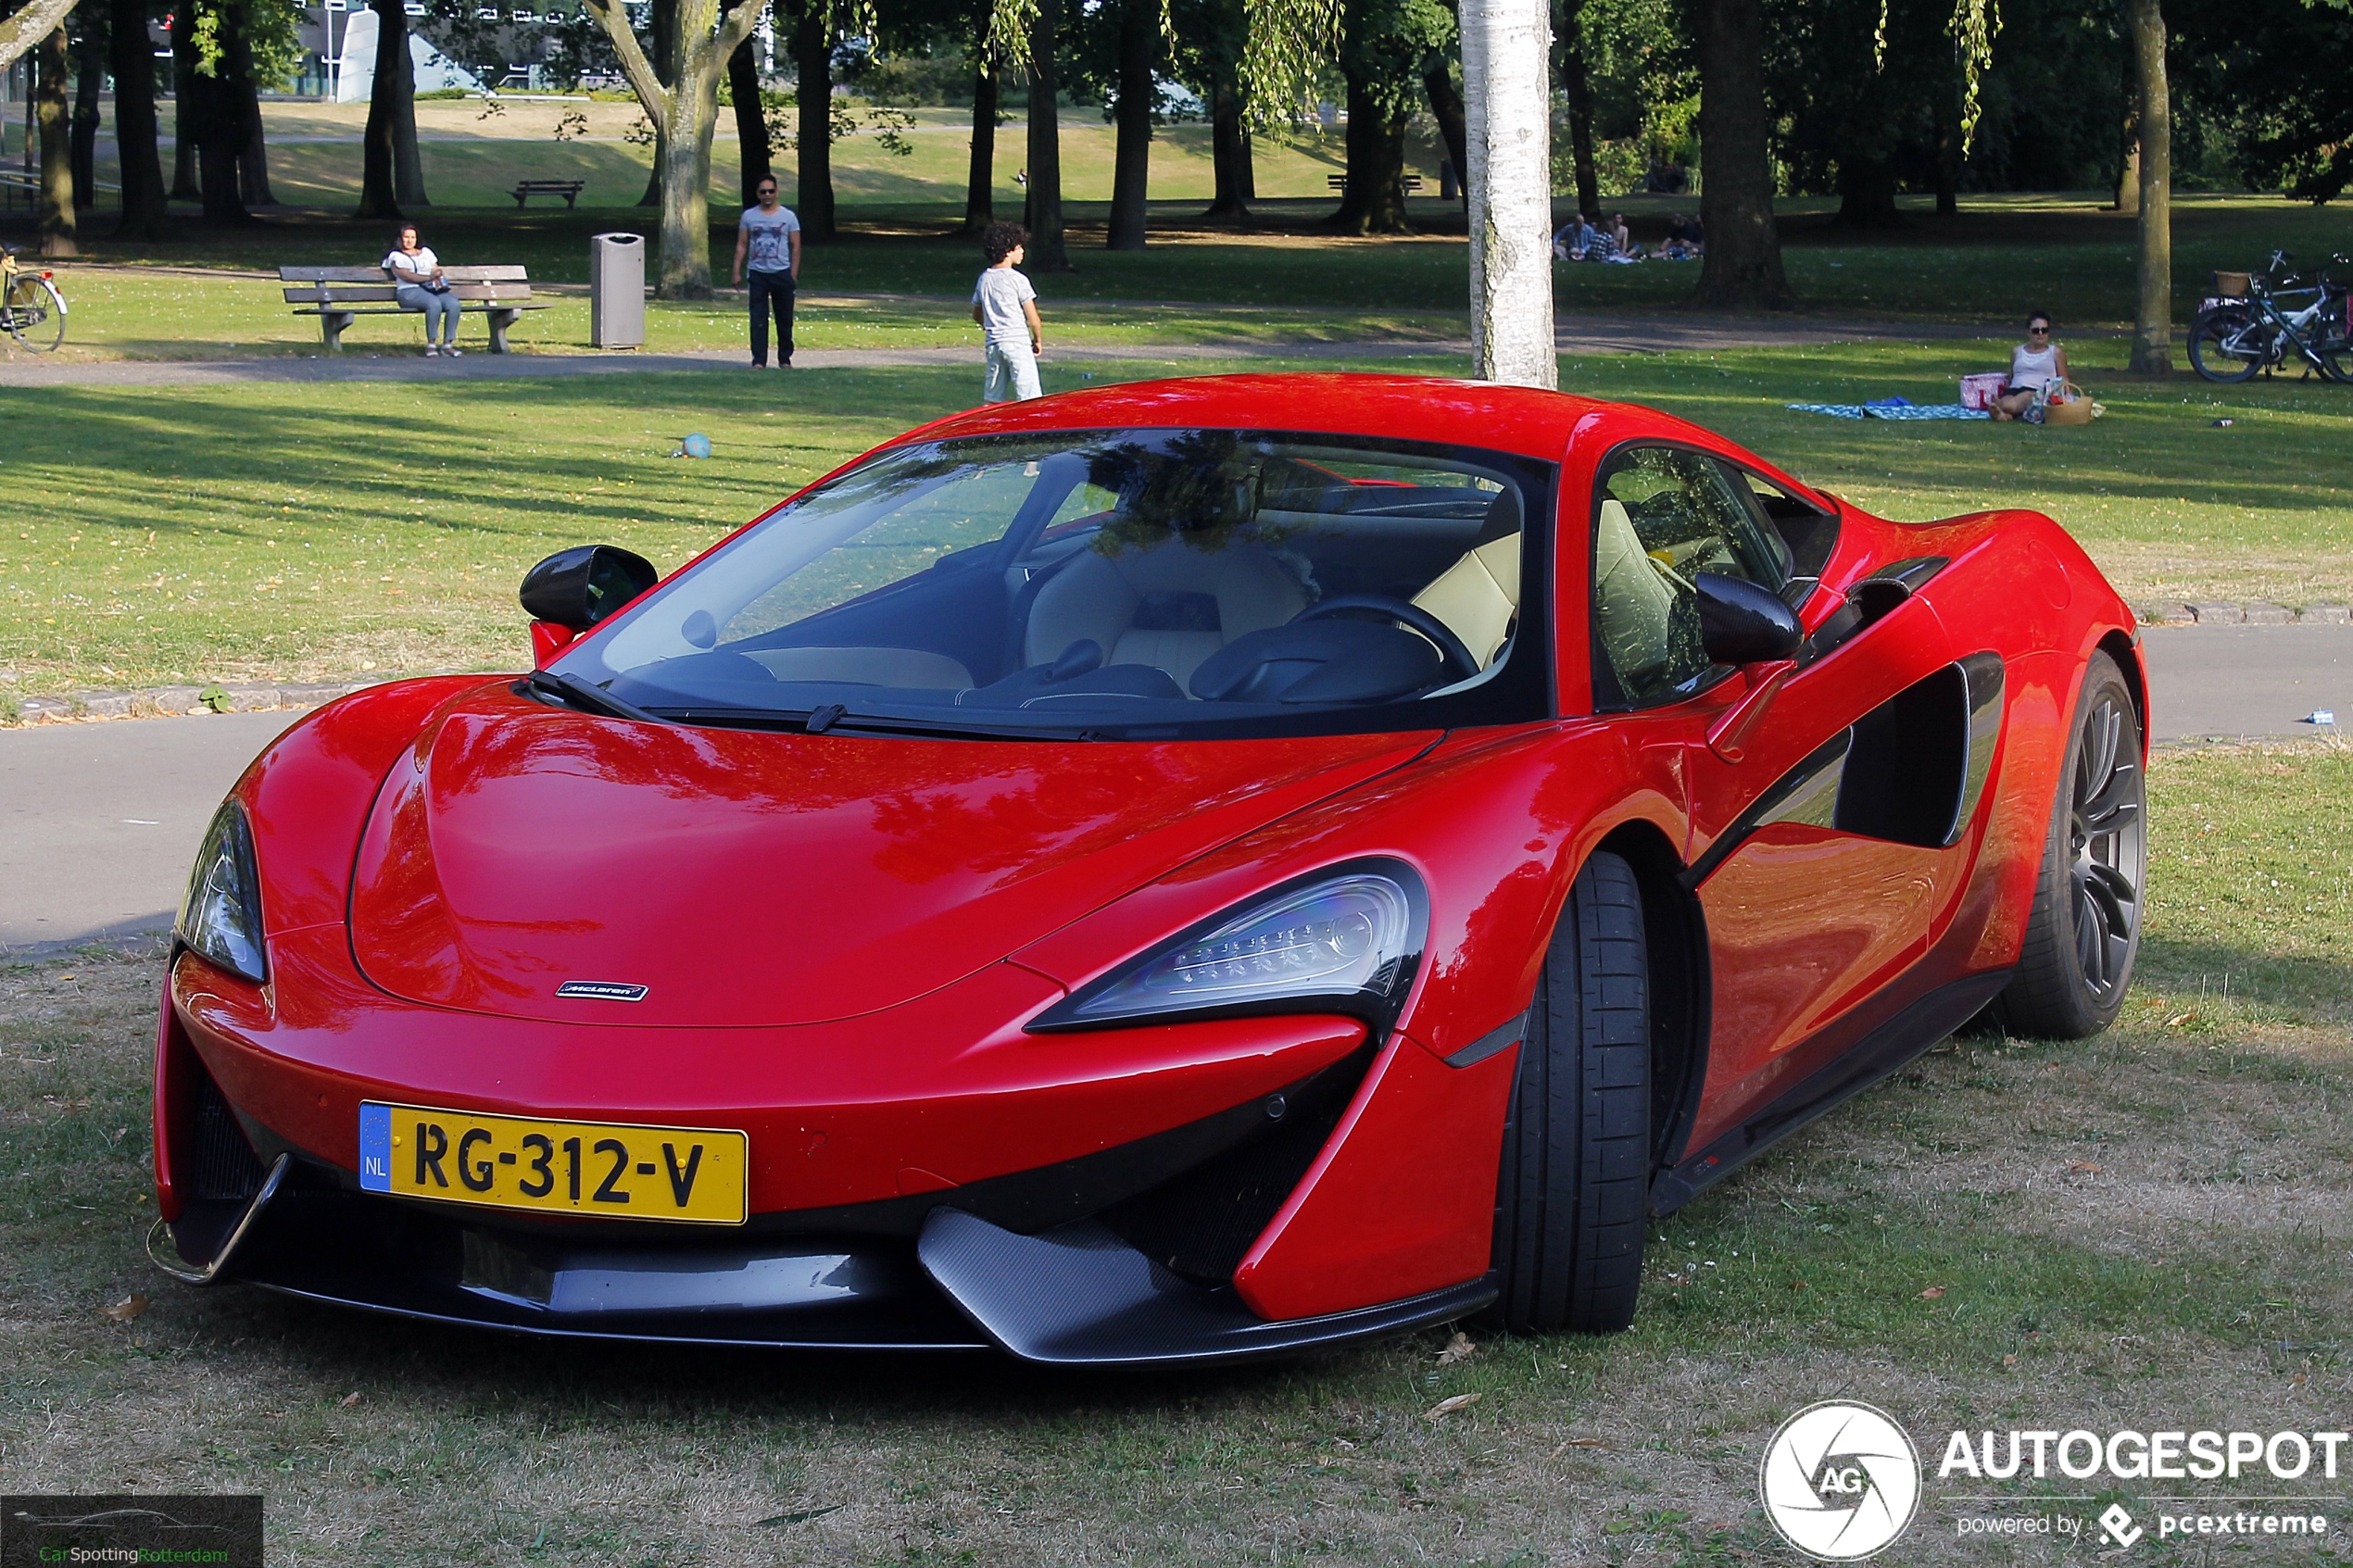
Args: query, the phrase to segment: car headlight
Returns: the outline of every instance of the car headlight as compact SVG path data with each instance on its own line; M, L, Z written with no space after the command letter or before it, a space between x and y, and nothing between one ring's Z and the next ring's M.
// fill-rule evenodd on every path
M250 827L241 804L231 798L218 811L203 840L175 930L176 940L215 964L259 985L268 978L258 879Z
M1419 876L1401 862L1380 859L1328 868L1277 888L1198 925L1085 986L1042 1014L1028 1027L1039 1031L1101 1028L1146 1019L1335 1010L1365 1019L1377 1037L1393 1024L1412 986L1427 938L1427 898Z

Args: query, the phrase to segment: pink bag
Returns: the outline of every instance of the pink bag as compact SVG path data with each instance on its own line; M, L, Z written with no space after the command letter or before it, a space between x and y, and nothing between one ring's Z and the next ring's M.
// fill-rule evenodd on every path
M1994 398L2000 395L2007 382L2007 372L1966 374L1959 381L1959 401L1966 408L1982 410L1989 407Z

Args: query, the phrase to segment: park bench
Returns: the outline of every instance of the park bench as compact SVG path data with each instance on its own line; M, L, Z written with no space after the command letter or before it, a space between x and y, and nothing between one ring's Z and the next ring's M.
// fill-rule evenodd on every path
M520 208L524 207L529 196L536 194L562 195L569 209L573 208L585 183L585 180L526 179L518 182L510 193Z
M381 267L283 267L279 270L286 302L298 307L295 314L319 316L327 350L340 352L342 333L361 315L417 315L398 305L395 286ZM481 313L489 324L492 353L508 353L507 332L525 310L547 308L546 303L533 303L526 268L517 265L444 267L444 274L459 302L460 313Z
M1344 194L1348 184L1348 176L1342 172L1327 175L1327 185L1335 193ZM1403 189L1408 194L1418 194L1423 184L1422 177L1416 175L1406 175L1402 182Z

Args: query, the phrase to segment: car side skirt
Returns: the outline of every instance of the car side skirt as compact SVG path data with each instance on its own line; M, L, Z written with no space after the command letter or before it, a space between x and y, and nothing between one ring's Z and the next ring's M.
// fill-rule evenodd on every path
M1705 1148L1654 1177L1650 1201L1654 1214L1667 1216L1779 1139L1795 1132L1899 1070L1975 1015L2007 986L2013 972L2007 969L1966 976L1933 989L1869 1032L1820 1070L1770 1101Z

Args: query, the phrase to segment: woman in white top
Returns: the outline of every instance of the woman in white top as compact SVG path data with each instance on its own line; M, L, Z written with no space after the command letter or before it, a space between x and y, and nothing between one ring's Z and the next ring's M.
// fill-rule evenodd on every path
M2015 348L2005 389L1987 406L1994 420L2012 420L2024 413L2048 382L2067 380L2069 373L2065 352L2051 340L2052 325L2048 314L2037 311L2028 318L2028 342Z
M405 225L399 232L397 245L380 264L395 282L396 301L403 308L425 313L426 356L460 357L454 339L459 314L459 302L448 284L434 252L420 245L418 230ZM435 322L440 323L439 344L435 342Z

